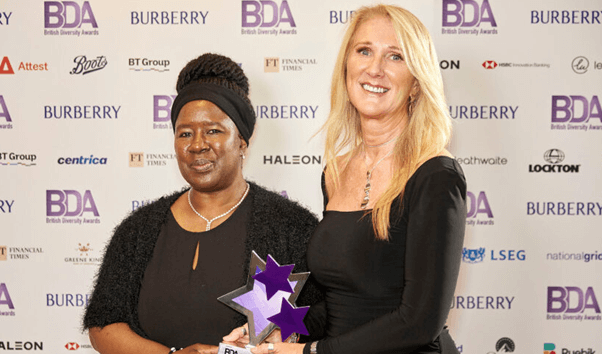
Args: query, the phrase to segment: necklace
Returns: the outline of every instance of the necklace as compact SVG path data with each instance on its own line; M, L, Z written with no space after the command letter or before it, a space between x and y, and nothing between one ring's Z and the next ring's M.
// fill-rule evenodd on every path
M246 196L249 190L249 185L250 184L246 183L246 188L244 193L240 200L231 208L227 211L226 212L215 217L210 220L201 215L194 207L192 204L191 199L191 192L192 188L189 190L188 195L188 201L191 208L198 216L207 222L206 231L209 231L211 227L211 223L216 220L227 215L239 206L242 202Z
M390 149L390 151L376 162L371 169L367 171L366 183L365 190L364 188L365 195L361 204L360 209L366 209L366 207L369 202L370 198L371 182L371 175L373 171L378 165L381 162L394 151Z
M388 144L396 140L397 138L397 136L394 137L394 138L390 140L380 144L374 145L369 145L364 142L364 145L369 148L373 148L383 146Z

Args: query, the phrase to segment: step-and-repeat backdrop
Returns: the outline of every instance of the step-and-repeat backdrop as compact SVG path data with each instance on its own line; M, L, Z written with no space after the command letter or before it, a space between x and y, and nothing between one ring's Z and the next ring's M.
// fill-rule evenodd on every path
M365 1L277 0L177 1L82 1L0 0L0 353L16 350L57 353L94 351L80 325L92 281L113 228L131 211L185 185L175 161L169 116L178 72L188 61L207 51L231 56L250 77L252 101L259 120L244 169L246 177L298 201L321 215L320 175L323 164L323 135L315 135L328 115L330 76L345 25ZM591 353L602 351L602 184L602 3L598 0L505 1L501 0L407 0L394 2L414 12L430 30L436 44L455 132L451 150L462 166L468 179L468 216L462 268L448 324L461 353Z

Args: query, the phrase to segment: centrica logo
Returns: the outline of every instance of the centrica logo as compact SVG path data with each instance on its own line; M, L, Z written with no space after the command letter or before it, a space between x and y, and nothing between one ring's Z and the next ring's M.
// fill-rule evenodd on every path
M3 96L1 94L0 97L0 129L13 129L12 120L11 116Z
M6 25L10 25L10 17L12 16L12 12L0 12L0 26Z
M98 25L89 1L84 1L81 5L74 1L44 1L44 35L57 35L74 36L99 35Z
M131 11L131 25L202 25L206 24L206 21L209 11L184 11L181 10L177 11Z
M330 11L329 12L329 24L345 24L349 22L352 18L355 12L356 11L350 10L332 10Z
M515 299L515 296L484 296L480 295L476 296L465 296L454 296L451 307L452 309L467 310L511 310L512 304Z
M529 164L529 173L537 173L541 172L548 173L579 173L579 169L581 165L563 165L559 163L565 160L565 153L558 149L550 149L545 152L543 158L550 164L541 165L537 164L533 165Z
M599 99L597 95L592 96L590 100L588 97L578 95L556 95L552 97L551 120L552 124L550 129L555 130L598 130L602 131L602 107Z
M107 60L105 56L98 56L93 59L89 59L84 55L80 55L75 57L73 61L75 64L75 66L70 72L71 75L77 75L79 74L84 75L104 69L108 64Z
M531 24L573 24L571 25L579 24L584 25L597 24L601 24L602 11L592 10L538 10L531 10Z
M547 320L554 320L601 321L602 317L600 307L593 288L588 286L584 291L582 288L574 286L549 286L547 289Z
M271 0L263 0L259 1L253 0L242 0L242 26L241 35L270 35L274 36L283 35L297 35L296 24L291 10L287 0L283 0L279 3Z
M136 58L129 58L128 62L130 71L143 72L148 72L152 71L157 72L169 72L170 60L160 59Z
M91 224L100 223L98 208L90 190L86 190L83 194L75 190L46 190L46 223L52 223L75 224Z
M298 155L263 155L263 164L276 165L276 164L285 165L322 165L322 156Z
M476 196L474 192L467 191L467 217L466 224L470 226L483 225L494 225L493 215L491 207L486 194L484 191L480 191Z
M476 0L442 0L442 34L471 35L477 36L480 35L493 35L498 34L496 21L492 10L488 0L483 0L480 5Z
M93 154L88 157L81 156L77 157L59 157L57 161L60 165L107 165L107 157L95 157Z
M153 95L153 129L172 129L171 118L171 108L173 101L176 97L176 95Z

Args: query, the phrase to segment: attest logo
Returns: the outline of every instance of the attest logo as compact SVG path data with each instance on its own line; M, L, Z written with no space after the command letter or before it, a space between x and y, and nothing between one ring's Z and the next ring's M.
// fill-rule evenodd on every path
M280 4L272 0L263 0L259 1L253 0L242 0L242 27L241 34L246 35L293 35L297 34L296 25L291 9L287 0L283 0ZM281 28L286 26L287 23L287 29Z
M271 58L264 58L264 72L278 72L282 71L293 72L299 72L303 71L303 69L317 64L316 59L300 58L285 58L281 59L277 57L273 57Z
M83 244L78 242L78 246L74 250L77 255L72 257L65 257L64 260L65 263L70 263L73 265L98 265L102 262L102 258L97 256L96 257L90 256L96 254L95 250L90 246L90 243Z
M547 253L546 260L563 261L582 261L588 263L591 261L602 261L602 253L599 253L597 250L593 252L575 252L575 253L560 251L562 252Z
M91 35L99 35L98 25L89 1L84 1L81 5L74 1L44 1L44 35L66 35L70 36Z
M276 164L289 165L321 165L322 161L322 156L300 155L263 155L263 164L276 165Z
M470 106L463 105L449 106L451 119L483 120L515 120L519 106L508 106L504 105L498 106L488 106L484 105L478 106L472 105Z
M0 12L0 26L6 25L10 25L10 18L12 14L12 12Z
M471 249L463 248L462 257L462 261L471 264L483 262L485 253L485 248Z
M549 286L547 289L547 320L568 320L585 321L589 320L598 321L602 320L601 310L593 288L588 286L584 292L582 288L574 286Z
M18 71L37 72L49 71L47 63L20 62L18 67ZM0 63L0 74L14 74L14 70L12 65L8 57L4 57Z
M90 190L86 190L83 194L75 190L46 190L46 223L53 223L76 224L91 224L100 223L99 214L95 201ZM86 218L89 214L91 214L92 218Z
M8 57L3 57L2 61L0 63L0 74L14 74L14 71L12 66Z
M206 21L209 11L187 11L179 10L177 11L142 11L138 12L134 11L131 12L131 25L202 25L206 24Z
M38 160L36 154L26 154L10 152L0 152L0 166L24 166L29 167L37 165L34 161Z
M4 283L0 283L0 316L15 316L15 310L14 312L15 307L12 300L10 295L6 284ZM4 311L5 309L4 305L5 306L11 311Z
M173 101L176 97L175 95L153 95L153 129L172 129L171 118L171 108Z
M148 72L152 71L157 72L169 72L170 61L164 59L156 60L158 59L138 58L129 58L128 62L130 71L143 72Z
M70 72L71 75L77 75L79 74L84 75L104 69L108 64L107 60L105 56L98 56L94 59L88 59L85 55L82 55L75 57L74 62L76 65Z
M454 296L451 307L452 309L475 310L510 310L515 297L501 296L483 296L479 295L477 296Z
M329 11L330 24L346 24L352 19L355 12L356 11L348 10L333 10Z
M29 351L33 350L35 351L39 350L43 351L43 342L16 341L12 342L8 341L4 342L5 341L0 341L0 349L5 350L20 350L18 351L25 350Z
M551 129L554 130L602 130L602 107L597 95L592 96L591 99L580 95L574 95L566 96L562 95L552 96L551 123L552 121Z
M0 129L13 129L12 120L11 116L8 109L4 99L2 95L0 95Z
M480 5L476 0L442 0L442 34L479 35L491 35L498 34L496 21L492 10L488 0L483 0ZM487 29L483 28L487 24ZM456 27L454 28L445 28L447 27Z
M60 165L107 165L107 157L95 157L93 154L88 157L81 156L77 157L59 157L57 161Z
M315 119L319 106L307 105L258 105L255 109L257 118L262 119Z
M468 206L466 224L471 226L480 225L494 225L492 209L488 200L486 193L483 191L478 192L477 196L474 192L467 191L467 208Z
M496 342L495 348L497 353L507 353L514 352L515 350L515 344L513 340L507 337L503 337Z
M541 165L529 165L528 173L537 173L541 172L548 173L579 173L579 169L581 165L563 165L559 163L565 160L565 155L563 151L558 149L549 149L544 154L544 160L551 164Z
M498 66L497 62L490 60L486 60L488 61L483 62L482 66L486 69L494 69Z
M601 24L602 15L602 11L592 10L544 10L546 11L531 10L531 24L581 24L585 25L592 24Z
M441 60L439 65L441 69L445 70L450 69L448 70L460 69L460 60Z
M81 120L93 120L97 119L104 120L115 120L119 118L119 112L122 106L94 105L87 105L83 106L77 105L70 105L50 106L44 106L44 119L58 119Z
M79 294L65 293L61 294L53 293L47 293L46 298L46 307L83 307L87 306L89 302L90 294Z

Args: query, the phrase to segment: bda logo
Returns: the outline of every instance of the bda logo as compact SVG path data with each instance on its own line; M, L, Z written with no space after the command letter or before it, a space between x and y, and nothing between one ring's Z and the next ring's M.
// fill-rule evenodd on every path
M60 216L69 217L80 217L85 213L91 213L96 217L100 216L98 210L90 190L86 190L82 196L78 191L72 190L46 190L47 202L47 217L54 217Z
M588 287L584 293L581 288L572 286L567 287L550 286L547 291L548 297L547 313L583 313L586 309L590 309L597 314L601 313L600 307L596 298L594 291L592 287Z
M600 124L602 122L602 108L598 96L594 95L590 100L583 96L578 95L564 96L552 96L552 115L551 119L552 123L586 123L591 119L598 119Z
M0 95L0 118L4 118L5 119L7 123L12 122L12 120L9 112L4 99L2 95Z
M242 27L278 27L282 23L288 23L290 27L296 27L294 19L287 0L283 0L279 6L275 1L269 0L263 0L259 1L253 0L242 0Z
M89 2L85 1L81 6L77 3L73 1L45 1L44 4L45 23L44 28L79 28L84 24L89 24L94 28L98 28L97 22L93 13Z
M493 214L487 197L484 191L479 192L477 197L473 192L467 191L467 225L493 225ZM486 216L488 220L478 220L480 216ZM476 222L470 219L477 219Z
M484 0L481 6L474 0L443 0L442 27L480 27L481 23L488 22L493 27L497 27L496 21L495 19L488 0Z
M5 283L0 283L0 305L7 305L10 310L14 309L14 306L11 298L6 285Z

